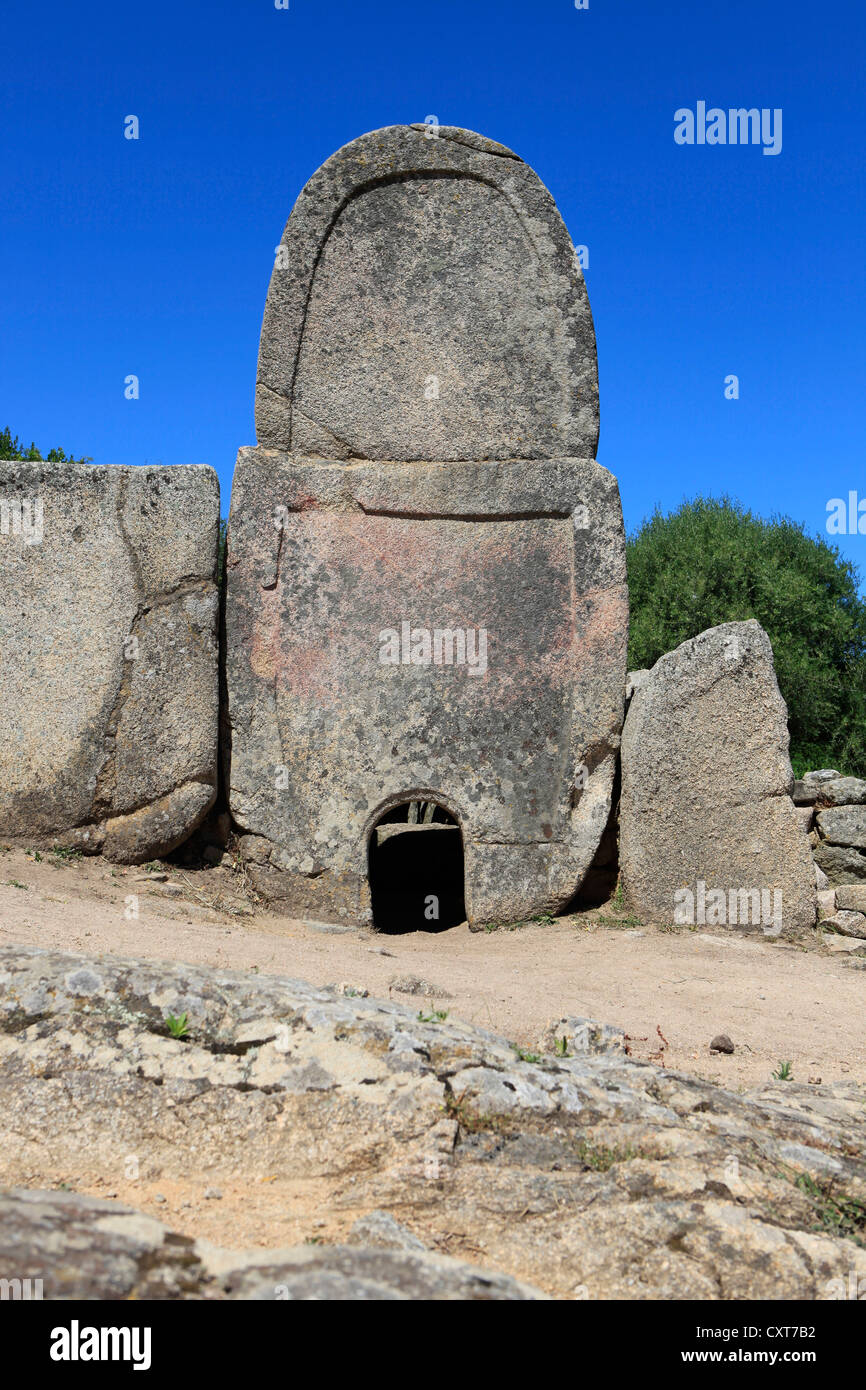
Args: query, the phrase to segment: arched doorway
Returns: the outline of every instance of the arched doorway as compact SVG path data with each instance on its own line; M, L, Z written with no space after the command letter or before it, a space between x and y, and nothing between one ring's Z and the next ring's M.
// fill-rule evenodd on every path
M374 927L386 933L445 930L465 920L463 843L459 824L454 816L433 801L408 800L386 811L371 831L368 854L368 871Z

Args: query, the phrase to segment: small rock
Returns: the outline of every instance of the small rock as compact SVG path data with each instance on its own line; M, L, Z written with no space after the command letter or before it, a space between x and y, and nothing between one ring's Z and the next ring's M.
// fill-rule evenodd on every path
M611 1053L625 1054L626 1033L613 1025L605 1024L593 1019L569 1016L549 1021L540 1041L541 1052L563 1055ZM564 1039L566 1046L566 1053L560 1051Z
M855 911L839 910L835 914L823 919L822 926L836 931L846 937L857 938L866 941L866 915Z
M202 858L206 863L212 866L218 865L222 860L224 852L221 846L217 845L209 845L204 848Z
M183 894L184 890L183 886L179 884L171 882L167 882L161 885L160 891L163 895L170 896L179 896Z
M240 857L243 861L259 864L264 864L268 862L272 846L270 841L264 837L253 835L243 835L238 842L238 850Z
M819 793L819 786L815 783L810 783L803 780L795 780L793 785L792 798L796 807L807 806L813 808Z
M830 887L830 880L822 868L816 863L814 864L816 887L818 891L824 891Z
M410 975L403 977L392 977L389 983L391 988L399 993L425 997L447 999L453 997L449 992L422 978Z
M817 815L817 825L822 838L831 845L856 849L866 849L866 805L843 805L819 811Z
M866 780L853 777L840 777L840 778L820 785L818 789L818 799L823 802L837 807L866 804Z
M714 1038L710 1044L710 1051L714 1053L733 1054L735 1050L735 1046L727 1034L719 1034Z
M133 881L138 882L163 883L169 878L167 872L146 872L144 873L135 875Z
M824 890L819 891L817 895L818 909L818 916L819 920L827 919L833 916L836 912L837 900L836 890L829 888Z
M355 1221L347 1237L347 1244L355 1246L367 1246L383 1249L423 1252L428 1248L415 1235L387 1212L380 1210L375 1210Z
M625 697L627 702L631 700L633 696L645 683L650 673L648 668L638 670L627 672L626 682Z
M153 1197L153 1201L158 1204L164 1204L167 1202L167 1198L161 1193L156 1193Z
M858 952L866 950L866 941L860 939L847 936L836 936L830 938L827 944L831 953L837 954Z
M804 773L803 782L823 783L837 779L842 775L837 770L831 769L819 769Z
M223 1195L220 1189L213 1187L208 1187L204 1193L204 1198L207 1200L222 1200Z
M337 992L343 996L365 998L369 996L369 992L366 988L354 986L346 982L342 982L337 987Z
M866 883L840 885L836 890L836 901L838 908L866 914Z

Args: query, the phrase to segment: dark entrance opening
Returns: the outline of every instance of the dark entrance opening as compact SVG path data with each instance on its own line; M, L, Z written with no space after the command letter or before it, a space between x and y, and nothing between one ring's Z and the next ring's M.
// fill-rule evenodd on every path
M369 847L369 878L374 926L387 934L420 931L437 932L454 926L465 920L463 843L459 825L453 816L433 802L410 801L393 808L383 816L372 831Z

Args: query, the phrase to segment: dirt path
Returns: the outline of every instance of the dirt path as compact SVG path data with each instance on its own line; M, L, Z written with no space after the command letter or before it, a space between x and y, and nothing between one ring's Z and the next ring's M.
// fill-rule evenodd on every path
M618 925L608 910L495 933L471 933L465 925L437 934L380 935L368 930L339 931L258 911L250 915L236 876L224 868L192 872L165 865L170 882L159 882L140 869L113 869L100 860L72 860L0 848L0 940L56 948L178 960L299 977L320 984L345 984L419 1008L448 1010L449 1015L494 1030L526 1048L535 1048L549 1019L570 1014L591 1017L622 1027L631 1035L634 1056L659 1060L662 1030L664 1064L737 1089L763 1084L782 1060L790 1060L795 1080L866 1080L865 972L816 941L798 946L713 931L671 931ZM737 1045L733 1056L710 1054L709 1041L722 1031ZM406 993L397 987L412 976L442 993Z

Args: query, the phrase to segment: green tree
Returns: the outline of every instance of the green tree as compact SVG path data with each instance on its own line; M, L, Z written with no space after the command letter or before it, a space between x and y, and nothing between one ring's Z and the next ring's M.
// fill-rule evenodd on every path
M44 458L33 442L28 449L17 436L13 437L8 426L0 432L0 460L7 461L19 461L74 463L88 463L92 461L90 457L77 459L67 455L63 449L57 448L52 449Z
M718 499L699 497L665 517L658 510L628 539L627 550L631 608L630 669L650 667L661 655L706 629L725 622L755 619L766 629L772 643L780 688L788 707L792 762L797 773L828 764L852 775L866 776L866 604L860 594L858 570L822 539L809 536L801 525L785 517L759 518L728 497Z

